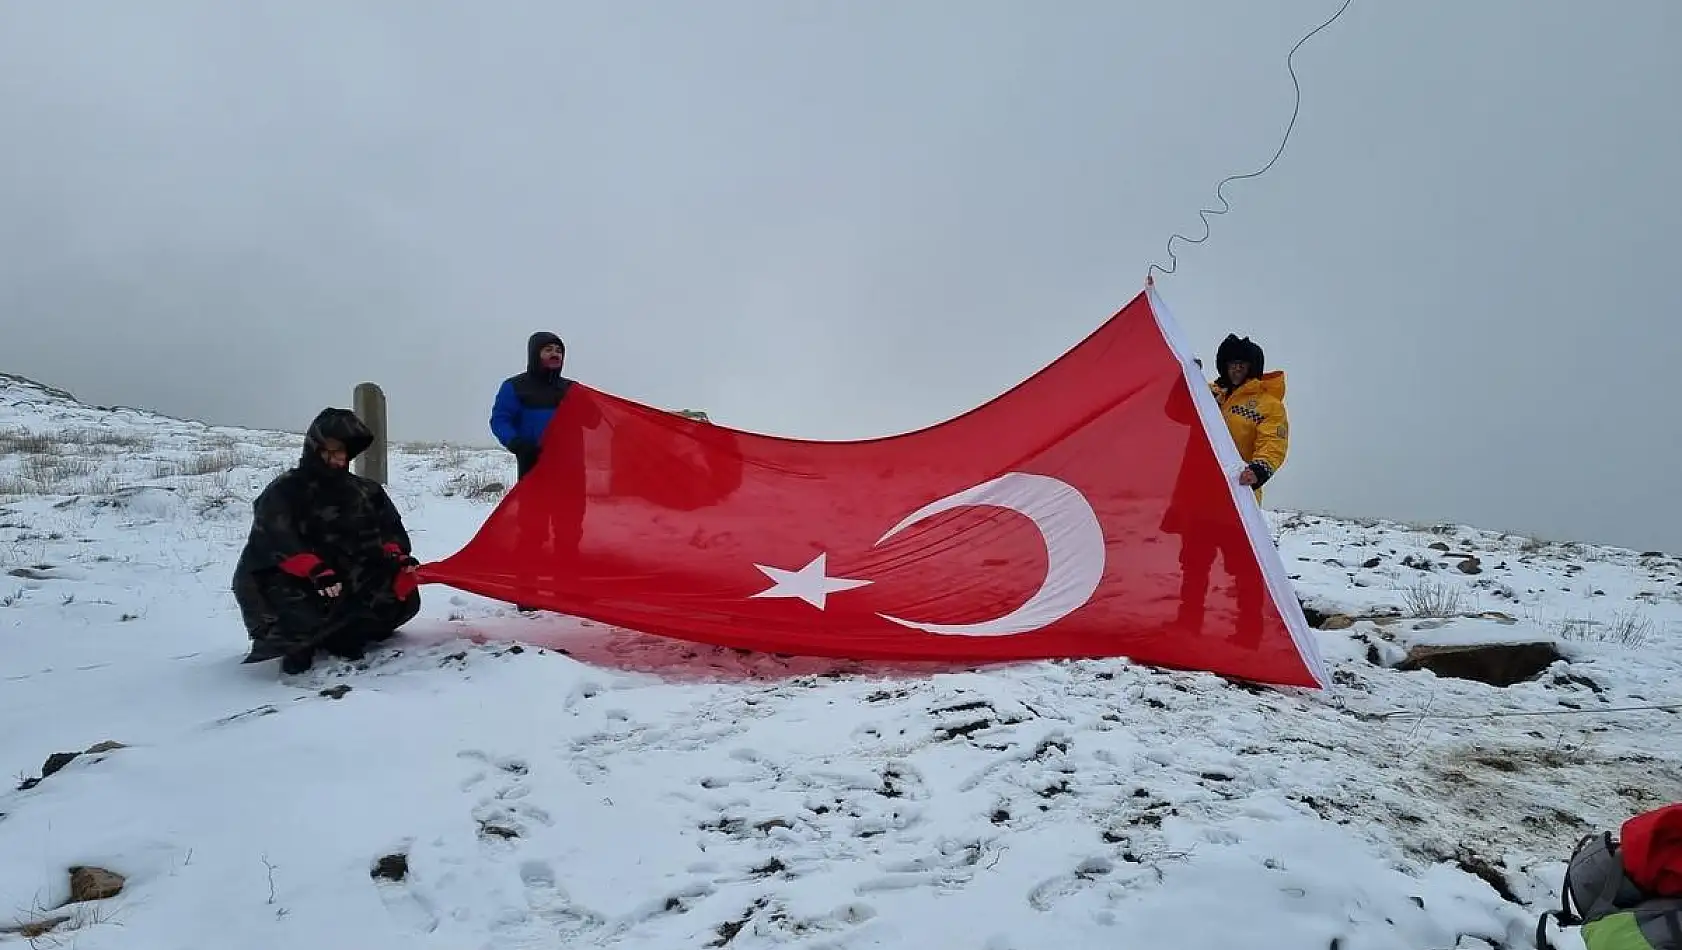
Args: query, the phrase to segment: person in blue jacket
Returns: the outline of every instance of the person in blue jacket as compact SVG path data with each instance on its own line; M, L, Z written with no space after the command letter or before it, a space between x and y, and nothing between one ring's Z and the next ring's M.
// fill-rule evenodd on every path
M562 375L565 358L565 343L553 332L540 331L529 337L526 370L503 381L495 397L490 417L490 428L497 441L516 456L518 477L522 479L534 468L541 453L543 439L551 417L574 383Z
M517 478L523 480L538 464L541 457L548 456L544 474L549 483L534 510L520 514L516 542L531 564L539 587L580 550L585 512L584 430L599 421L599 412L583 390L573 393L574 381L562 375L566 347L558 335L544 331L532 334L527 343L526 370L503 381L494 399L489 421L492 433L517 459ZM570 393L573 400L584 399L586 412L574 423L551 426L553 416ZM521 603L522 612L535 609Z

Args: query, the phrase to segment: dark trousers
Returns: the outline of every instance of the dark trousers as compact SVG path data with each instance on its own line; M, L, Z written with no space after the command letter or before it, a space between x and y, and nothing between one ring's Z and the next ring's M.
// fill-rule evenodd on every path
M585 507L583 473L580 469L574 478L569 478L558 496L529 502L529 510L523 507L518 514L519 531L516 536L516 547L529 562L540 569L536 572L541 576L545 573L541 568L577 555L582 538ZM520 457L517 469L517 479L522 480L529 474L534 464Z
M1236 585L1237 614L1232 639L1243 646L1259 644L1262 631L1264 582L1254 560L1247 535L1240 529L1213 534L1207 531L1196 531L1183 535L1179 559L1182 574L1178 623L1200 632L1205 624L1206 601L1214 562L1219 554Z
M397 629L417 615L420 608L419 589L411 591L407 598L398 599L392 585L396 578L395 564L388 568L354 571L337 598L324 597L311 583L274 570L242 574L235 578L233 592L253 647L245 662L255 662L323 648L335 653L358 653L369 645L389 638Z
M554 583L561 565L577 557L582 539L585 502L583 472L581 468L556 497L522 499L521 506L515 513L514 549L538 587L542 588ZM537 464L534 457L517 455L517 479L523 480ZM521 612L531 612L539 609L526 603L515 603Z

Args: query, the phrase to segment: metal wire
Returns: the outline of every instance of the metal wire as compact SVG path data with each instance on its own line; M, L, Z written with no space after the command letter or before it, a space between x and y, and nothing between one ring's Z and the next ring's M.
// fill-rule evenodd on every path
M1452 719L1469 720L1511 717L1594 715L1642 711L1682 712L1682 704L1659 704L1605 707L1595 708L1539 710L1515 710L1460 714L1450 713L1438 714L1400 710L1374 715L1376 719L1422 720L1433 719L1447 720Z
M1193 239L1178 233L1171 235L1167 242L1167 251L1171 265L1165 269L1153 261L1147 271L1147 282L1152 282L1152 271L1159 271L1166 275L1174 273L1177 268L1177 259L1173 249L1176 238L1188 244L1200 244L1211 235L1210 215L1227 213L1231 207L1223 192L1224 187L1232 181L1259 177L1270 169L1283 153L1300 112L1302 95L1300 82L1294 67L1294 56L1307 41L1339 19L1351 4L1353 0L1345 0L1335 13L1304 36L1290 49L1286 62L1294 90L1294 103L1290 119L1276 151L1266 164L1256 171L1229 176L1217 183L1216 194L1222 205L1219 209L1205 208L1198 211L1204 227L1204 236Z

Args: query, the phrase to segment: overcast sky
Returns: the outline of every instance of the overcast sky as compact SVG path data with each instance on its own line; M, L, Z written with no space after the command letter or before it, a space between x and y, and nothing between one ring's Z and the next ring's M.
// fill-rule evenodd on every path
M929 425L992 397L1055 358L1135 294L1173 231L1195 236L1221 176L1256 169L1275 150L1293 104L1285 52L1341 0L785 2L200 2L0 3L0 367L70 389L87 401L295 431L366 378L387 388L394 436L491 442L485 420L497 383L522 367L526 335L547 328L568 340L570 374L614 393L669 408L697 407L738 428L814 438L870 437ZM1229 329L1253 336L1289 378L1293 455L1268 495L1271 504L1682 550L1676 381L1682 358L1682 118L1682 4L1674 0L1414 0L1360 0L1297 55L1304 108L1284 156L1266 176L1227 187L1233 208L1158 286L1206 360Z

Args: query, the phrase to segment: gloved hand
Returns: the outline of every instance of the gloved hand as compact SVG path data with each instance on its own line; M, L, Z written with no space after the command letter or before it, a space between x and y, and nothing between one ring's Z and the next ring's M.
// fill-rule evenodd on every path
M336 573L314 553L303 552L288 557L278 565L281 570L295 577L313 582L321 596L337 597L342 589Z
M1250 477L1246 479L1242 479L1243 483L1255 488L1259 488L1271 478L1273 471L1266 463L1258 460L1250 463L1245 467Z
M403 551L396 542L387 542L383 547L384 551L406 572L411 572L420 566L420 562L410 554Z
M510 441L508 447L522 466L529 468L535 465L540 455L540 449L538 445L524 438L516 438Z
M335 572L323 562L311 568L307 577L316 585L317 591L320 595L330 598L338 597L342 591L342 586Z

